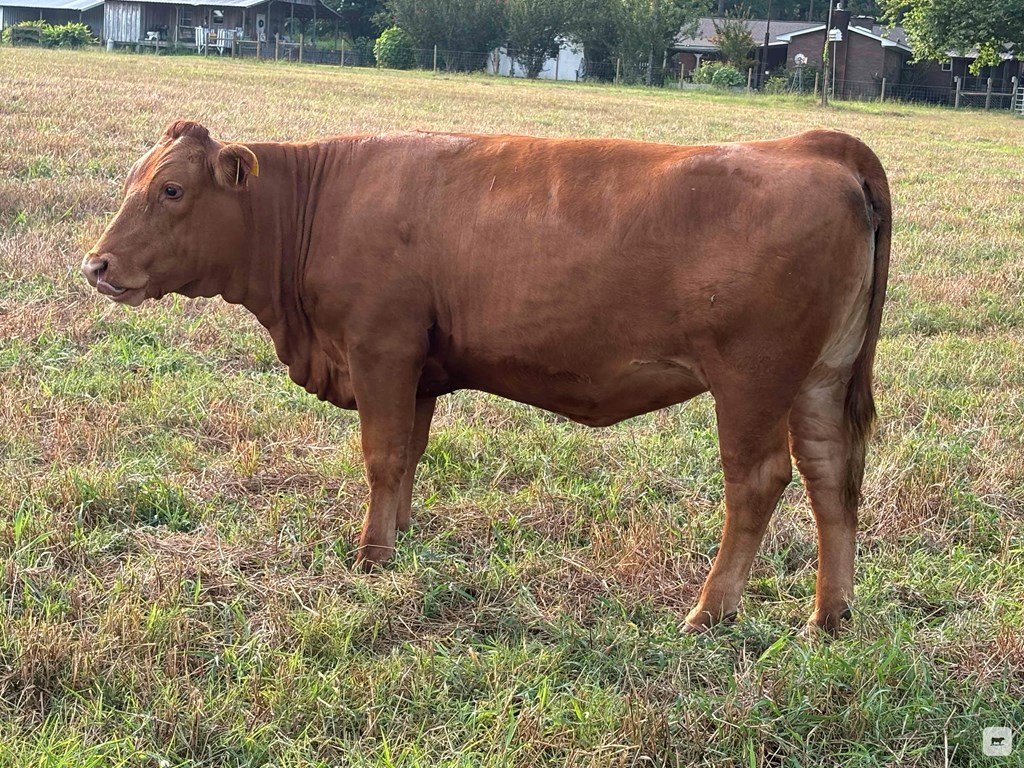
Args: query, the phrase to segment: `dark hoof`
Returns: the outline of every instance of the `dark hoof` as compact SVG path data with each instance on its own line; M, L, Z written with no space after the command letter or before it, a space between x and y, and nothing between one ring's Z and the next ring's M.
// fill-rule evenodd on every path
M684 634L704 634L710 631L713 626L721 623L734 621L737 616L737 612L732 612L725 614L718 619L713 618L710 612L706 611L693 611L687 618L682 629Z
M818 610L810 617L804 631L804 635L810 637L822 635L835 638L840 632L843 623L852 620L852 610L848 607L839 611L833 612Z
M394 548L380 545L361 545L357 551L355 567L363 573L368 573L383 569L384 565L394 552Z

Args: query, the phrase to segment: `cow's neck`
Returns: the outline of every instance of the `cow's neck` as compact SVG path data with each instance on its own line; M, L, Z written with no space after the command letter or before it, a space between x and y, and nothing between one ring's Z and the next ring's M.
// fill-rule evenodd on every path
M249 235L247 251L223 295L227 301L244 305L270 333L280 359L288 366L292 380L324 399L346 406L348 396L340 390L334 366L318 345L301 297L302 281L312 239L318 191L333 162L336 144L248 144L257 157L260 170L258 178L251 180L248 219Z

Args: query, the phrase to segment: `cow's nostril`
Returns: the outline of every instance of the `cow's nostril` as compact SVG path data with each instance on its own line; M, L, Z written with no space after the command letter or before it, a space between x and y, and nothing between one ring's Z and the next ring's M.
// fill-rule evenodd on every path
M108 266L108 260L104 258L91 257L87 257L83 267L83 271L87 277L98 279L104 274Z

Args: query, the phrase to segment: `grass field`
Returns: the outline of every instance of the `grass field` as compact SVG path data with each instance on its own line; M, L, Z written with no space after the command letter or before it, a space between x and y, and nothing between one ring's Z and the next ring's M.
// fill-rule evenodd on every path
M3 49L0 60L0 766L865 766L1024 766L1024 122L1005 113L957 113L897 105L842 105L824 112L804 101L205 60ZM718 543L724 508L713 413L708 397L604 430L590 430L526 407L467 392L443 399L419 477L412 533L401 538L393 567L368 577L349 569L365 496L356 415L322 404L289 382L264 333L249 315L218 300L167 299L130 311L93 294L77 267L119 201L120 185L131 163L178 117L198 118L222 139L298 139L322 134L413 128L630 138L682 143L773 137L820 125L850 130L874 147L889 171L897 209L891 287L876 370L881 429L871 449L862 517L855 616L847 632L832 643L798 636L812 605L816 551L808 504L794 481L767 535L738 622L697 639L680 632ZM1011 757L982 756L981 728L1013 726L1018 742Z

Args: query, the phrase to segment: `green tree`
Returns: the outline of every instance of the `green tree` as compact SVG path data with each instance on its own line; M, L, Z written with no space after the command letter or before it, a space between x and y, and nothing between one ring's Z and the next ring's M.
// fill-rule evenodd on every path
M447 52L489 52L500 44L505 34L505 3L501 0L385 0L385 7L396 25L407 31L420 48L429 48L435 45Z
M952 50L964 54L977 50L978 57L971 66L972 74L978 74L982 67L999 65L1002 54L1010 51L1024 57L1024 0L880 0L890 23L900 20L906 31L917 60L927 59L946 60Z
M618 17L619 23L617 52L627 66L636 66L646 61L645 82L652 85L654 67L661 59L669 44L683 31L693 31L700 16L709 9L709 0L620 0Z
M377 19L384 9L382 0L324 0L325 4L337 12L341 18L344 30L353 41L362 37L376 37L381 26L390 26L386 23L379 26Z
M715 35L711 40L719 47L723 60L741 72L753 65L754 61L750 55L757 45L751 33L749 24L750 14L749 7L739 6L723 18L714 22Z
M620 0L578 0L575 5L575 11L569 25L570 36L582 45L589 72L603 68L609 73L614 71L613 59L618 50L620 24L618 20Z
M506 42L509 52L525 71L528 78L537 78L547 60L558 55L560 39L566 37L570 30L574 7L572 0L506 0Z

